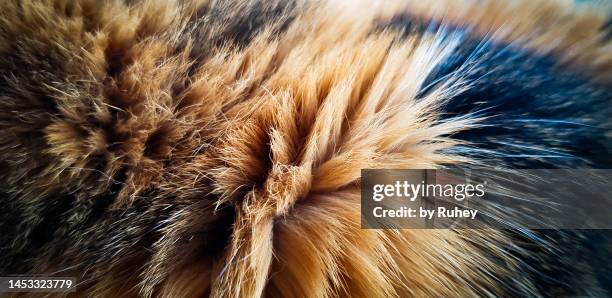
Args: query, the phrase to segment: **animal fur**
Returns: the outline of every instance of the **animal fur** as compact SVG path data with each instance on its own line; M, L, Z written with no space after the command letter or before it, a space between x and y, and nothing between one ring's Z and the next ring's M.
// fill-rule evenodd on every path
M362 168L437 168L452 164L528 168L610 167L612 146L610 96L612 56L607 9L595 9L565 1L404 1L391 3L363 1L303 1L30 0L0 2L0 214L0 275L35 274L77 277L79 285L77 294L98 296L333 297L551 295L610 295L608 232L472 230L366 230L360 228L359 179Z

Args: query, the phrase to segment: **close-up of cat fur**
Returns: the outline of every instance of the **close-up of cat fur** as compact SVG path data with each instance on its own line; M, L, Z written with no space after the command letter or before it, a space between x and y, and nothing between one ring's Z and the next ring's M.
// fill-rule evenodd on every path
M9 297L550 297L610 297L612 293L612 230L597 229L363 229L361 223L360 191L361 169L438 169L453 166L517 169L612 169L612 3L605 1L534 0L398 0L394 1L304 0L0 0L0 276L42 276L73 277L78 284L71 293L0 293ZM512 204L499 209L499 214L511 213Z

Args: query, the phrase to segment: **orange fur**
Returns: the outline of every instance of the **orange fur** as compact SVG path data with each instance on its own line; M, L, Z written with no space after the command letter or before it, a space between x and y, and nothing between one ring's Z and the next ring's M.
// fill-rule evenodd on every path
M480 7L443 2L444 14L412 1L409 6L371 8L367 3L310 3L280 35L274 32L276 24L271 24L244 47L224 43L197 57L191 53L197 39L178 40L180 32L199 11L215 3L150 0L130 5L117 1L24 1L18 9L12 0L1 3L0 25L13 38L21 40L44 55L37 58L61 62L62 86L43 78L37 90L47 96L43 99L22 88L22 99L0 102L2 156L12 173L12 188L21 188L20 196L29 200L48 200L53 192L76 194L79 201L105 194L123 168L127 177L111 209L126 210L141 198L149 204L172 204L186 207L168 219L168 224L129 256L109 259L108 267L88 272L79 292L106 296L131 295L178 297L209 295L217 297L329 297L470 296L502 293L494 285L496 277L509 275L518 264L502 247L511 241L501 232L490 230L368 230L360 228L359 187L360 168L434 168L444 164L471 162L467 158L443 152L459 143L451 135L474 126L478 119L439 122L437 111L446 98L467 88L458 77L453 77L417 102L417 93L427 76L452 48L452 44L440 43L433 34L413 35L401 40L393 30L372 34L375 21L409 9L412 14L474 24L479 32L506 40L520 40L538 51L563 51L565 59L584 63L598 70L602 77L609 77L611 56L594 30L602 23L597 13L574 13L559 5L536 6L531 0L507 10L507 3L492 2ZM34 268L38 274L66 270L41 259ZM227 246L211 248L217 234L229 234ZM50 117L44 100L56 102L58 111ZM0 54L13 50L6 38L0 41ZM483 251L495 251L501 262L489 258ZM503 24L514 31L494 31ZM224 220L229 213L236 215L230 223ZM211 29L212 34L223 33L222 27ZM67 270L66 276L83 273ZM17 115L13 111L31 111Z

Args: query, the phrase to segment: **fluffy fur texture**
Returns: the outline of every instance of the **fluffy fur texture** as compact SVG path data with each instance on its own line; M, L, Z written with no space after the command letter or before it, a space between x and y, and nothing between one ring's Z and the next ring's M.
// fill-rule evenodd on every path
M608 236L606 232L458 230L365 230L360 228L359 179L361 168L435 168L453 164L520 167L610 167L612 143L609 83L612 76L612 47L606 27L607 12L553 1L406 1L401 3L268 1L122 1L66 0L20 1L9 0L0 2L0 162L4 170L0 173L0 274L39 274L78 277L80 294L101 295L252 297L267 296L292 297L485 296L504 295L610 294Z

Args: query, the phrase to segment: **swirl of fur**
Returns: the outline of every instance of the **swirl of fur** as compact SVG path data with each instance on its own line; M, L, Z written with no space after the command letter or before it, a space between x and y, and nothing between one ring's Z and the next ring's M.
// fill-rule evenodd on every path
M0 2L0 163L4 170L0 175L0 273L77 276L79 293L106 296L322 297L489 296L508 294L533 295L552 288L561 293L605 295L605 286L592 277L600 273L574 259L575 255L557 250L579 243L580 235L486 230L365 230L360 228L359 179L362 168L437 168L452 164L576 167L604 167L612 165L609 79L612 73L612 46L606 34L606 13L550 1L487 1L477 4L467 1L405 1L393 4L364 1L275 1L57 0L25 1L9 0ZM552 115L572 121L596 124L598 128L555 126L550 122L519 122L528 118L553 119ZM537 275L565 272L572 265L574 282L583 282L578 290L564 281L539 281ZM573 158L549 159L543 152L564 153Z

